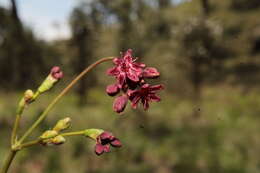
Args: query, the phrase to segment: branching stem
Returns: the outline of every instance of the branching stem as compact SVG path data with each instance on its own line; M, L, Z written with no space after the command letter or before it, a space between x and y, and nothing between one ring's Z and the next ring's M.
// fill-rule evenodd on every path
M59 95L55 98L54 99L48 106L45 110L34 123L25 133L21 138L19 141L19 143L22 143L32 132L45 118L50 111L57 102L73 87L82 77L99 64L103 63L104 62L112 60L115 57L107 57L99 60L89 66L84 70L73 80L69 83L67 87L63 89Z
M27 138L40 123L45 119L47 115L50 111L61 98L86 74L95 67L100 64L107 61L111 61L114 57L106 57L97 61L89 66L84 70L77 76L62 90L58 96L57 95L42 113L41 113L39 117L32 125L17 142L17 132L19 127L19 123L21 118L22 111L17 114L12 133L11 140L11 149L4 163L3 162L3 167L1 168L0 173L7 173L8 170L15 156L19 150L41 143L41 139L34 140L29 142L23 143ZM80 132L72 132L60 134L60 135L67 136L83 135L83 131L78 131Z

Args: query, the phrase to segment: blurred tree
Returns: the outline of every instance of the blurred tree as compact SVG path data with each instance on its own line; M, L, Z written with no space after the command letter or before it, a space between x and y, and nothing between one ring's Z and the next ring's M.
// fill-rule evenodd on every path
M210 7L209 0L201 0L203 11L203 12L205 15L209 15L210 9Z
M258 0L232 0L231 5L231 7L237 10L247 10L258 9L260 6L260 1Z
M184 73L191 84L193 93L193 98L196 109L194 113L195 118L201 113L197 109L200 109L201 95L203 86L207 83L217 82L225 79L223 74L225 61L230 59L230 52L225 45L222 35L222 30L221 26L210 20L210 10L211 8L208 0L201 0L200 5L202 10L200 14L203 14L188 20L180 29L181 33L180 38L179 52L182 58L179 58L179 63L182 63L181 68L185 71ZM222 72L221 78L217 77Z
M45 42L37 40L31 30L25 27L19 17L18 12L17 4L15 0L10 0L11 8L7 9L1 8L0 13L0 36L1 40L0 49L0 67L1 77L0 79L1 83L1 87L4 87L8 89L16 89L25 88L32 85L32 83L37 83L40 77L44 75L42 72L46 70L49 67L46 67L47 61L42 60L44 55L50 55L51 53L50 48L48 53L45 51L48 46ZM45 59L52 59L53 57L46 56ZM58 58L55 57L54 61L57 62Z
M74 46L75 50L75 54L76 58L72 60L75 65L74 68L75 73L79 73L85 69L92 61L93 55L94 57L95 41L96 40L95 36L100 26L100 22L98 19L99 11L95 8L93 3L91 4L87 4L87 6L82 5L74 9L71 15L70 21L72 33L72 45ZM80 99L79 102L80 105L85 105L86 101L87 90L94 85L95 81L95 76L91 75L93 76L88 76L88 78L84 78L80 81L79 86L77 92ZM92 5L89 7L94 7L88 10L89 5Z
M112 2L109 2L104 0L100 0L100 3L106 11L108 15L112 17L115 23L119 24L117 35L117 47L119 51L125 51L130 48L133 49L136 54L141 57L143 56L146 49L145 42L145 36L147 29L143 26L145 22L145 15L148 10L149 12L149 9L147 3L143 0L116 0Z

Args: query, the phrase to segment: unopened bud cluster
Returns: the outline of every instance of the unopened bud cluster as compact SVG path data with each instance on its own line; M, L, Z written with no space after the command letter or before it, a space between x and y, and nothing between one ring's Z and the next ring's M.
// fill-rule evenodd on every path
M68 129L71 125L71 119L68 117L58 121L52 130L48 130L43 133L40 137L41 141L41 144L48 146L55 145L59 145L65 143L66 139L61 135L59 133L64 130Z
M31 103L36 100L37 97L41 94L51 89L54 85L56 83L63 77L63 73L60 68L56 66L51 69L50 73L44 81L39 87L36 92L34 92L30 89L28 89L25 91L23 96L18 105L17 114L21 115L23 111L26 106L27 105Z

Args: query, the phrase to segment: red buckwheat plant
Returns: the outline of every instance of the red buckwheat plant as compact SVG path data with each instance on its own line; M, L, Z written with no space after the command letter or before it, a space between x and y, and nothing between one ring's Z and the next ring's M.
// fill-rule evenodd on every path
M37 120L22 134L18 134L20 121L23 116L24 110L29 108L32 104L40 98L40 96L50 90L63 78L64 74L59 66L54 66L50 71L50 72L40 86L34 91L30 89L25 91L17 106L16 117L11 135L10 146L10 150L6 158L0 171L0 173L7 173L11 164L17 153L26 148L36 145L47 147L60 145L65 143L70 136L83 136L93 140L95 142L94 151L97 155L110 152L112 148L110 147L119 148L122 146L121 141L110 132L105 131L102 129L89 128L77 131L64 132L65 130L69 130L71 125L71 117L66 117L57 121L57 123L52 127L45 130L35 139L31 141L27 141L28 138L32 133L47 116L51 110L62 97L83 77L91 70L95 68L98 65L104 62L112 61L115 66L107 70L107 74L115 78L115 83L107 86L106 93L110 96L116 96L113 105L113 110L118 113L122 113L130 100L132 108L136 109L140 101L146 111L149 107L149 103L154 101L157 102L161 100L157 93L164 88L161 84L156 85L152 85L147 82L147 79L153 79L158 77L161 75L155 67L146 67L145 64L137 62L137 58L133 57L131 48L119 57L108 57L100 59L88 67L72 80L50 103L43 112L39 115Z

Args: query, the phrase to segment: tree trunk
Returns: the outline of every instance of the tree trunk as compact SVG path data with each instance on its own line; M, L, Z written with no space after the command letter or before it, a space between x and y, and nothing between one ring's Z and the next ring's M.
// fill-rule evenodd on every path
M210 11L210 9L209 0L201 0L201 3L204 15L207 16L209 15Z

